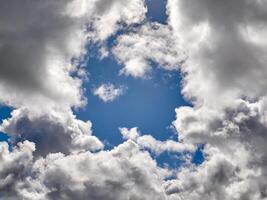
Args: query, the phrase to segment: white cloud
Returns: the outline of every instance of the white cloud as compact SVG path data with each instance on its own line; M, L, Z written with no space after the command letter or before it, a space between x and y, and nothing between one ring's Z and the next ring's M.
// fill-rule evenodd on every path
M138 129L138 127L134 127L129 129L124 127L123 128L119 128L119 130L123 137L123 139L127 140L130 139L134 141L136 141L139 136L140 138L140 134L141 134Z
M0 192L1 194L0 199L19 198L16 191L17 190L17 186L22 182L23 182L23 178L28 175L27 174L28 166L32 164L33 158L32 152L36 149L35 148L34 144L27 141L26 141L22 143L18 143L16 147L14 148L12 152L9 151L7 143L0 143L0 159L1 163L0 172L0 181L1 179L0 186Z
M169 25L173 27L174 32L182 47L186 51L188 58L181 68L184 75L183 94L194 102L194 107L182 107L176 109L177 117L174 124L183 142L193 144L206 144L204 150L206 158L205 162L199 166L193 166L182 169L177 173L177 180L170 181L166 186L167 192L171 198L192 200L199 199L229 199L233 200L246 199L266 199L266 190L267 186L265 181L266 161L266 141L265 137L266 127L265 123L266 93L266 82L265 75L267 71L265 54L267 50L263 35L266 30L266 22L267 4L263 1L245 1L241 0L233 1L208 1L168 0Z
M94 95L99 97L101 100L105 102L105 103L114 101L114 100L125 93L126 87L121 86L117 87L114 85L110 83L106 84L103 84L98 87L94 89L93 93Z
M147 23L138 28L137 28L131 32L121 35L117 40L117 44L114 46L112 51L118 60L120 62L125 66L120 72L120 74L130 75L134 77L147 77L151 68L151 62L154 62L164 69L169 70L178 70L181 64L185 60L185 56L182 51L179 47L178 40L174 36L171 27L157 23Z
M73 76L74 72L79 70L71 61L73 58L80 59L86 54L85 44L90 41L103 41L116 32L120 28L119 24L124 23L128 25L142 21L145 15L146 9L143 0L135 0L130 3L119 0L95 0L91 1L85 0L60 0L58 1L48 0L44 2L40 1L31 1L23 2L17 0L10 2L5 2L1 5L0 20L1 28L0 32L1 36L0 41L0 102L16 107L24 106L28 106L32 109L35 105L37 109L44 108L44 110L53 107L63 107L82 106L85 102L83 95L82 82L81 78Z
M262 1L241 0L235 1L199 1L196 3L193 1L168 0L169 23L173 28L177 37L178 37L182 48L187 52L188 58L182 69L186 75L183 90L185 95L189 98L197 100L200 103L208 104L217 107L223 104L229 103L239 97L244 96L251 98L257 98L266 94L266 79L264 78L267 71L265 54L267 50L267 45L263 42L255 42L256 40L264 41L263 32L266 31L266 3Z
M9 158L6 160L2 160L0 171L1 179L9 182L1 182L6 188L6 193L2 193L1 197L30 200L38 200L45 199L49 200L60 199L87 199L112 200L141 199L148 200L152 199L159 200L165 200L166 196L162 187L161 187L164 177L168 174L165 170L158 168L155 162L147 152L140 151L138 147L135 143L129 141L122 144L110 151L104 151L97 153L84 153L74 154L66 156L62 154L50 154L45 158L41 158L33 163L32 156L33 148L29 149L24 146L33 144L26 142L13 152L10 153L6 145L1 144L1 158ZM20 175L17 180L9 178L12 168L15 176ZM18 168L17 163L21 163ZM25 173L30 171L33 173ZM9 168L9 171L4 170Z
M121 128L119 129L122 135L125 140L132 140L136 142L141 148L147 149L157 154L160 154L164 152L177 152L181 153L186 152L193 152L196 150L194 146L195 145L185 144L181 143L183 142L179 142L172 140L168 140L164 141L156 140L153 136L149 135L141 135L137 127L136 127L129 129L125 128Z
M78 119L73 115L71 111L67 112L60 112L56 111L47 113L43 112L39 114L32 112L26 109L18 109L11 112L11 119L5 119L0 127L0 131L7 133L11 136L11 141L14 145L18 142L28 140L35 143L36 149L35 153L44 156L50 153L55 153L60 152L68 154L69 153L78 151L86 151L90 150L92 151L99 150L103 148L103 144L99 140L99 139L92 135L91 127L92 125L90 121L85 122Z

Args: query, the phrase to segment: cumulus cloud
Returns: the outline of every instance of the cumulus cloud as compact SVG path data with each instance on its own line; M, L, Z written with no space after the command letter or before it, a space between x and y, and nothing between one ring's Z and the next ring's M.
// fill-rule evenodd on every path
M34 143L31 143L27 141L26 141L22 143L18 143L16 147L15 147L11 153L9 150L8 144L4 142L0 144L0 159L1 163L0 172L0 181L1 179L0 188L0 192L1 196L0 199L12 199L12 197L18 198L18 196L20 192L18 186L18 185L24 181L24 177L27 176L28 172L28 164L32 164L33 158L33 154L32 154L35 149Z
M196 150L194 146L195 145L187 144L183 144L182 142L178 142L173 140L168 140L164 141L156 140L153 136L149 135L141 135L141 134L137 127L136 127L129 129L125 128L121 128L119 129L122 135L125 140L131 140L136 142L140 147L140 148L147 149L157 154L160 154L164 152L175 152L180 153L189 152L193 152Z
M244 199L266 199L265 167L266 141L265 137L266 131L266 121L265 117L266 99L266 60L265 56L267 48L263 34L266 30L266 2L245 0L231 1L188 1L168 0L169 23L173 28L175 33L188 57L181 69L184 74L183 93L187 98L193 101L194 107L182 107L176 109L177 118L173 123L179 133L179 137L183 142L193 144L205 144L204 152L206 159L200 166L191 166L181 169L177 173L177 179L166 183L166 191L172 199L229 199L233 200Z
M11 136L11 143L15 144L21 141L28 140L35 143L36 147L35 155L36 154L45 156L50 153L54 153L61 152L66 154L77 151L85 151L89 150L94 151L99 150L103 148L103 144L96 137L91 135L92 134L91 127L92 125L90 121L85 122L78 119L73 115L71 111L62 113L58 112L35 114L37 113L32 113L28 110L24 109L16 109L11 114L11 118L4 120L0 128L1 131L7 133Z
M0 129L10 135L12 147L5 143L0 143L0 199L33 200L76 199L141 200L196 200L200 199L215 200L262 200L267 199L266 168L267 161L266 118L267 99L266 92L266 63L267 43L265 42L266 28L267 5L265 1L255 0L216 1L212 0L167 0L168 21L166 25L144 21L146 7L143 0L126 1L118 0L108 0L28 1L24 2L15 0L3 2L0 9L0 102L14 108L10 118L4 120ZM121 134L126 141L110 150L104 150L103 144L92 134L90 121L86 122L78 119L72 112L72 107L82 107L85 103L82 85L86 69L77 65L87 53L85 47L87 42L97 42L101 45L122 27L130 26L139 23L118 37L111 51L123 68L120 73L137 77L147 77L153 63L167 70L181 70L183 77L182 91L185 97L192 101L193 107L181 107L176 109L176 118L173 124L179 134L179 142L171 140L159 141L150 135L142 135L137 128L120 128ZM204 144L203 150L205 161L199 165L188 162L180 168L174 170L176 175L169 179L173 172L160 168L150 155L151 151L157 154L167 151L179 152L194 151L198 144ZM105 102L112 101L123 93L122 88L109 84L103 84L93 92ZM105 44L102 48L103 56L107 54Z
M121 35L117 40L117 44L113 48L113 53L120 63L121 62L125 67L119 72L122 74L129 75L135 77L147 77L151 68L151 63L154 62L158 64L161 67L167 70L178 70L181 64L186 58L183 52L179 47L178 40L174 36L170 26L164 25L157 23L147 23L126 34Z
M82 81L79 77L72 76L80 69L75 67L73 60L81 59L85 54L85 46L87 42L91 40L96 41L106 39L120 28L119 23L125 23L129 25L141 21L144 17L146 10L143 0L135 0L130 3L119 0L108 1L104 0L96 0L92 1L82 0L63 0L57 1L49 0L44 2L38 1L33 1L22 2L17 0L10 2L4 2L1 6L0 23L1 27L0 32L0 62L1 66L0 71L0 102L16 107L21 106L29 106L32 108L34 104L39 110L40 107L57 106L67 107L68 106L80 106L84 104L83 91L81 87Z
M82 24L82 18L74 18L66 12L66 8L71 1L50 1L42 2L38 1L30 2L32 1L23 2L19 1L3 2L1 8L0 53L0 62L1 66L0 71L0 90L1 102L15 107L22 106L48 106L58 104L66 106L78 106L83 103L82 92L80 88L81 84L80 80L69 75L74 69L70 61L71 58L80 56L84 51L83 46L85 42L86 38Z
M148 200L152 199L159 200L166 199L165 192L161 186L163 179L168 173L164 170L158 168L155 161L151 159L150 155L146 152L140 151L137 145L131 140L120 145L111 151L105 151L97 153L79 153L66 156L60 153L56 154L50 154L45 158L41 158L34 163L31 162L33 147L29 149L24 148L23 146L13 152L9 152L6 145L1 145L3 156L12 157L3 161L2 166L10 165L9 170L15 167L17 174L20 169L16 166L17 160L21 160L21 164L25 163L25 173L28 169L33 173L29 174L19 173L21 181L14 181L13 191L7 195L5 193L0 197L31 200L34 199L78 199L120 200L129 199L141 199ZM5 179L10 182L9 173L5 173L0 170L0 172ZM29 146L32 144L27 141L25 145Z
M185 95L189 98L202 103L213 104L217 107L222 104L225 104L241 96L252 98L257 98L265 95L266 87L265 75L266 73L266 43L263 35L266 30L266 1L260 1L243 0L233 1L209 1L203 0L196 3L192 1L168 0L169 23L173 28L183 48L186 52L189 58L184 65L183 70L186 75L183 90Z
M266 156L266 119L265 115L266 103L266 98L253 104L243 100L238 101L230 107L225 108L224 112L219 113L214 111L212 115L203 108L195 110L191 108L177 109L177 119L174 123L180 134L184 142L196 144L200 143L205 144L204 152L206 156L205 162L199 167L194 167L191 169L185 168L178 173L178 179L168 186L171 193L177 193L177 196L183 196L189 199L196 199L204 197L207 199L266 199L266 185L265 180ZM212 175L213 171L216 174Z
M99 97L103 102L108 103L106 102L111 102L113 101L120 96L123 95L126 89L126 87L121 86L117 87L114 85L110 83L106 84L103 84L98 87L94 89L93 93L94 95Z

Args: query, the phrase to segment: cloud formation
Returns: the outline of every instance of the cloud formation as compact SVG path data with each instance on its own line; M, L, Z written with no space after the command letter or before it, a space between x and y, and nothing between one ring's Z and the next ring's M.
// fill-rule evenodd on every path
M181 143L183 142L179 142L172 140L168 140L164 141L156 140L153 136L149 135L141 135L137 127L135 127L130 129L124 128L119 128L120 131L122 135L125 140L131 140L136 142L140 147L144 149L149 150L158 155L164 152L174 152L178 153L193 152L196 150L194 146L195 145L185 144Z
M0 200L69 200L73 199L106 200L197 200L201 199L212 200L267 200L266 167L267 163L266 116L267 99L266 92L266 57L267 45L265 41L267 17L267 2L259 0L197 0L167 0L168 21L166 25L144 21L145 15L147 9L143 0L124 1L120 0L106 0L28 1L24 2L16 0L3 2L0 9L0 103L14 108L10 118L4 120L0 127L1 131L10 134L12 147L5 142L0 143ZM137 77L147 77L154 63L166 70L180 70L183 76L182 91L184 96L192 102L192 107L180 107L176 109L176 118L173 124L179 134L179 142L171 140L159 141L150 135L141 135L137 128L119 130L126 141L110 150L105 150L101 141L92 134L90 121L82 121L74 115L72 109L85 105L86 101L82 84L85 69L80 64L86 56L86 43L97 42L102 48L106 48L105 41L111 36L116 37L116 43L110 51L123 66L121 74ZM149 152L159 154L166 151L193 153L199 144L203 144L204 163L195 165L188 156L184 165L177 169L171 170L159 167ZM93 92L106 102L111 101L123 93L121 89L109 84L103 84ZM132 27L117 37L116 31L126 27Z
M151 69L151 65L153 62L157 64L164 69L169 70L178 70L181 64L187 58L181 49L179 49L179 44L178 40L174 36L171 27L153 22L155 23L147 23L127 34L123 34L117 38L117 44L113 48L112 52L118 60L124 67L120 72L120 74L136 77L148 77Z
M179 133L179 137L186 143L197 144L205 144L204 152L206 159L202 165L183 168L177 174L177 179L170 182L167 186L167 192L175 199L229 199L233 200L244 199L266 199L266 184L265 180L266 128L265 110L266 104L266 60L265 56L267 48L263 34L266 30L266 22L267 4L263 1L240 0L236 1L198 1L168 0L169 22L188 56L181 69L184 74L183 93L187 98L193 101L194 107L182 107L176 109L177 118L173 123Z
M40 114L32 113L28 110L24 109L17 109L11 113L11 118L4 120L0 128L1 131L7 133L11 136L11 143L14 144L27 140L35 143L36 149L35 154L44 156L50 153L57 153L59 152L68 154L69 153L79 151L87 151L89 150L94 151L99 150L103 148L103 144L96 137L91 135L92 134L91 127L92 125L90 121L85 122L78 119L73 115L71 111L62 113L58 112L54 112L44 113Z
M45 158L41 158L32 163L32 154L34 150L34 143L25 142L12 152L9 152L6 144L1 144L1 154L2 164L0 170L1 177L3 177L0 189L2 196L6 199L52 199L75 199L79 200L86 199L112 200L137 199L142 199L147 200L152 199L161 200L167 198L161 186L163 179L167 174L167 172L158 168L155 162L147 152L140 151L138 147L134 142L129 141L120 145L111 151L105 151L97 153L79 153L66 156L60 153L56 154L50 154ZM27 171L31 171L30 175Z

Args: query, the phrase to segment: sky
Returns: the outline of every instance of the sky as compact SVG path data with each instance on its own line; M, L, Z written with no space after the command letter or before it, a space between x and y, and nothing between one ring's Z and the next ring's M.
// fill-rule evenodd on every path
M242 0L231 1L191 0L67 0L25 1L16 0L2 2L0 8L0 189L0 200L195 200L267 200L266 167L267 143L266 108L267 104L266 83L267 68L266 63L267 43L265 37L267 30L267 5L266 1Z

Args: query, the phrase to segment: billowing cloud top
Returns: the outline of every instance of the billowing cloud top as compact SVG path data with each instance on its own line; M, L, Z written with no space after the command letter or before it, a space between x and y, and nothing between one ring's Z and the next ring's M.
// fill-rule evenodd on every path
M225 200L267 200L267 194L267 141L266 110L267 106L266 83L267 68L266 63L267 43L265 38L267 31L267 2L263 0L168 0L166 5L168 17L166 24L150 22L145 18L147 9L144 0L66 0L26 1L15 0L1 2L0 13L0 103L13 108L12 115L1 123L0 131L10 135L10 141L0 143L0 200L184 200ZM110 150L106 150L104 144L91 132L92 122L79 120L72 110L86 105L83 83L87 73L83 63L90 55L85 46L89 43L95 43L114 57L123 68L117 74L142 78L147 78L155 63L163 69L180 71L182 78L182 90L184 97L191 101L192 107L177 107L173 126L179 135L179 141L175 140L158 141L152 135L142 135L137 127L120 128L124 142ZM158 165L152 154L158 155L164 152L175 152L181 154L185 162L177 169L169 169ZM122 88L118 88L111 84L104 84L95 89L94 93L105 102L111 101L123 93ZM192 164L192 157L199 144L204 145L204 162L199 165ZM109 48L106 44L112 35L114 42Z

